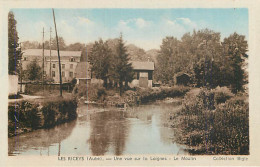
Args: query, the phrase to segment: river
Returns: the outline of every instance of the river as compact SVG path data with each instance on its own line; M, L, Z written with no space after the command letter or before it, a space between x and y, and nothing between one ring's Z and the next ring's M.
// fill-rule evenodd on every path
M9 138L8 142L9 146L8 151L8 155L93 155L122 155L155 154L165 154L182 155L187 154L183 146L179 145L174 142L174 129L170 127L169 121L170 115L173 115L180 107L180 100L173 100L172 102L162 101L136 107L129 108L125 111L120 111L113 109L105 110L101 107L92 106L84 104L78 107L78 118L71 122L60 125L50 129L40 129L32 132Z

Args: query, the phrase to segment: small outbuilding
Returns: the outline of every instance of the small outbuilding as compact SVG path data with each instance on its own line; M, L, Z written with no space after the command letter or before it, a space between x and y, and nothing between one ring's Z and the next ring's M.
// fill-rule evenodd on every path
M174 77L174 84L177 85L182 85L187 86L189 83L190 85L191 79L190 75L186 73L180 72L181 73L177 73Z
M129 86L134 87L134 86L141 87L152 87L153 83L153 76L154 66L154 62L145 62L131 61L130 63L132 64L133 70L135 73L134 79L129 85Z

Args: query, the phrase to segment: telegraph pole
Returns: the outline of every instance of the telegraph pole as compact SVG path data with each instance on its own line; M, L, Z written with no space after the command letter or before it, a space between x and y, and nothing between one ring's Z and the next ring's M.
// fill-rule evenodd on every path
M20 65L20 92L22 92L22 58L21 56ZM22 56L22 44L20 41L20 47L21 53L20 53Z
M50 78L52 77L51 74L52 76L51 72L51 33L52 31L50 26L50 40L49 44L50 52L50 70L49 68L50 72L49 70Z
M55 28L56 35L57 47L58 56L59 66L59 70L60 84L60 95L62 98L62 84L61 69L60 57L59 48L58 37L56 25L55 16L54 9L52 9L53 13L53 16Z
M43 35L43 40L42 47L43 45L42 59L42 82L43 94L44 92L44 26L43 28L43 33L42 31Z

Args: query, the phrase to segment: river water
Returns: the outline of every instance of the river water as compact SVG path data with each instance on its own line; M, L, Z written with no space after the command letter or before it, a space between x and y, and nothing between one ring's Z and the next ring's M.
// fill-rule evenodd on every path
M162 101L136 107L129 108L125 111L119 111L112 108L108 110L101 107L93 106L84 104L78 107L78 118L71 122L60 125L50 129L42 129L10 138L8 141L9 145L8 152L9 155L82 155L117 155L160 154L182 154L180 155L187 154L184 150L183 146L179 145L174 142L174 129L170 127L169 119L180 107L180 103L177 101L169 103Z

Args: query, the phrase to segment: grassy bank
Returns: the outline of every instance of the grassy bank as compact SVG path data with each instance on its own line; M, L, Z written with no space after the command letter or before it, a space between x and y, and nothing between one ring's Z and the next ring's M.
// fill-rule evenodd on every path
M172 126L177 129L175 134L177 142L188 146L188 151L192 154L200 154L213 155L217 154L226 155L249 155L249 105L247 101L247 94L240 94L234 95L226 88L219 88L212 90L202 89L196 94L186 94L181 110L176 115L172 116Z
M8 107L8 135L9 137L17 135L26 132L32 131L36 129L43 128L49 128L59 124L73 120L77 117L76 109L77 107L77 103L75 99L69 98L60 98L56 97L56 98L36 100L34 101L22 101L14 103L10 103Z
M119 90L115 89L111 89L105 90L102 86L94 85L89 85L88 87L84 86L77 86L73 91L75 95L79 98L83 98L89 101L94 101L103 103L108 105L112 103L115 104L126 103L131 106L138 104L143 104L154 101L163 99L169 97L173 97L171 98L184 96L190 89L189 87L179 86L170 87L150 88L134 88L130 90L125 91L121 97L119 95Z

